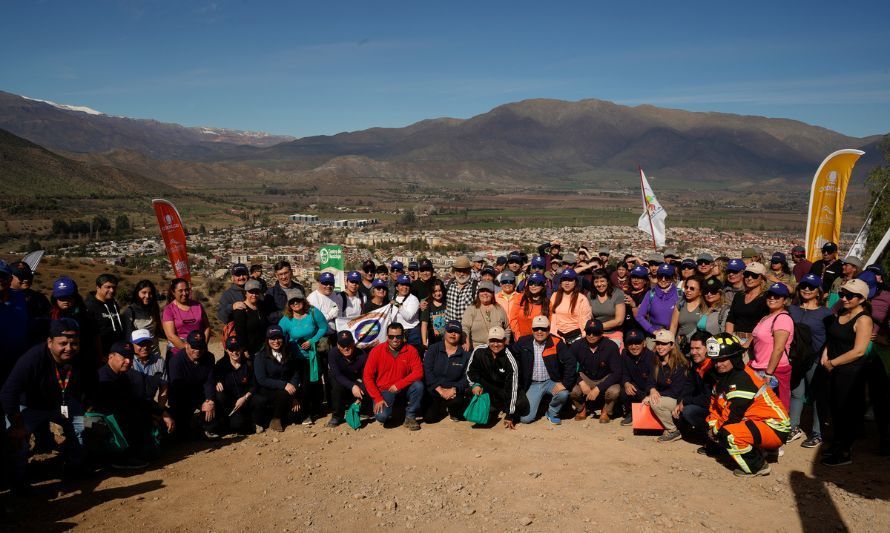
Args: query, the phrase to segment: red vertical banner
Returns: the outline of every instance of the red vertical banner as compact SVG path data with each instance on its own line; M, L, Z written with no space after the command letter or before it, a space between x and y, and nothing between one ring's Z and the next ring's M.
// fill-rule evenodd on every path
M188 261L185 230L178 212L170 202L162 199L154 199L152 203L157 219L162 237L164 241L166 252L172 266L175 276L191 281Z

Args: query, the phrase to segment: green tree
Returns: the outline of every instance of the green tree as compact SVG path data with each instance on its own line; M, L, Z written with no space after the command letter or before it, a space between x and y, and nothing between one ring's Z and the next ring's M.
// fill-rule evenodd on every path
M873 212L871 224L868 231L866 243L867 256L875 249L890 225L890 135L885 135L880 146L883 153L883 163L871 171L867 179L867 184L872 198L865 209L870 209L875 202L879 202ZM885 268L890 267L890 254L884 252L882 263Z
M122 234L128 232L131 228L129 219L126 214L121 214L116 217L115 222L115 233Z

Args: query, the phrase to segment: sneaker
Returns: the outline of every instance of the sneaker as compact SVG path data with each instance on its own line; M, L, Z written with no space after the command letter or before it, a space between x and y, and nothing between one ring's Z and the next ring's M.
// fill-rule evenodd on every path
M852 457L851 453L847 452L840 452L831 455L821 461L821 465L832 467L836 466L840 466L852 464Z
M344 423L344 420L340 418L332 416L330 420L325 424L325 427L332 428L334 428Z
M460 422L462 421L461 418L460 418L456 416L450 416L449 419L453 422Z
M790 443L801 438L805 437L804 433L799 427L795 427L791 429L791 430L786 442Z
M421 429L420 425L415 418L406 417L406 418L403 424L408 430L412 431L416 431Z
M273 418L270 422L269 426L269 430L277 432L283 432L284 430L281 419L277 418Z
M216 433L209 431L204 431L204 435L206 439L211 440L216 440L220 439L220 435Z
M139 470L144 469L148 466L148 462L138 458L131 457L115 461L111 463L111 467L118 470Z
M735 469L733 473L736 477L751 477L766 476L770 474L771 470L769 464L764 463L763 467L756 472L748 473L740 469Z
M805 440L801 443L801 447L806 448L815 448L821 445L823 441L820 435L815 435Z
M554 425L561 425L561 421L562 420L557 417L552 416L548 414L546 417L551 424Z
M301 423L302 426L310 426L314 425L314 421L312 417L308 416L302 420Z
M681 432L677 430L671 431L666 430L662 435L657 438L657 442L662 443L672 442L678 440L682 438Z
M632 415L627 415L620 423L621 426L631 426L633 423Z

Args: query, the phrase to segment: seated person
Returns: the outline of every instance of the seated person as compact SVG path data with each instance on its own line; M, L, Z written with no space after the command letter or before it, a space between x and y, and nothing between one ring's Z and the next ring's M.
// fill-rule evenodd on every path
M328 358L330 388L332 408L332 416L325 427L337 427L345 421L344 414L350 404L357 401L362 403L362 411L367 406L367 412L371 410L371 399L363 383L363 372L369 355L363 350L356 347L353 335L350 331L341 331L337 333L336 345L329 351Z
M452 420L461 420L469 400L467 383L465 378L467 366L471 353L463 349L461 342L462 324L457 320L446 322L443 340L429 346L423 361L425 383L431 399L424 416L425 422L434 422L443 419L446 411Z
M410 430L415 431L420 429L416 417L420 410L423 393L423 366L415 348L405 343L403 326L397 322L392 322L387 329L387 343L375 346L370 352L363 373L363 382L374 403L373 409L375 417L379 422L384 423L390 419L395 401L400 398L407 398L406 417L403 425Z
M549 396L550 400L546 415L547 419L555 426L562 423L558 416L577 380L577 363L571 353L567 344L558 336L550 333L550 320L544 315L535 317L532 321L532 334L519 339L511 348L520 366L520 387L524 392L529 404L529 412L520 419L522 423L528 424L536 420L539 406L545 396Z
M708 427L705 421L710 403L710 398L715 380L712 360L707 357L706 343L711 334L705 331L698 330L689 338L691 367L682 397L674 411L673 416L678 422L678 428L686 435L700 442L711 442L706 438ZM714 451L703 448L700 452Z
M515 358L507 347L507 334L503 328L494 327L489 330L489 343L487 347L479 347L474 350L467 365L466 379L473 395L480 395L484 393L489 395L491 413L496 416L501 412L505 413L504 426L513 430L521 415L528 411L528 402L519 387L519 368Z
M596 403L602 404L603 408L599 419L600 423L608 423L611 419L615 404L620 394L622 371L618 344L604 337L604 327L599 319L590 319L585 326L585 337L571 345L570 350L579 366L579 378L571 393L571 398L577 411L576 420L582 420L592 413Z
M169 409L172 414L178 438L182 440L192 438L194 427L201 427L208 439L214 436L206 432L206 425L213 421L216 414L215 399L215 386L213 375L215 356L208 351L203 332L196 329L188 334L185 343L185 349L172 355L168 363L169 382ZM201 415L199 419L194 418L195 409L200 409Z
M15 448L11 476L14 492L26 490L25 472L27 463L30 436L36 428L50 421L60 426L66 438L62 450L67 474L76 474L82 466L85 458L82 439L84 404L85 399L82 374L78 359L80 348L80 330L77 322L69 317L51 321L47 339L42 343L34 346L18 359L0 391L0 402L6 415L7 434Z
M770 387L764 386L764 380L752 369L744 364L742 357L744 351L740 339L728 333L721 333L709 339L706 344L708 357L713 360L717 379L711 399L707 421L710 428L709 437L725 449L740 467L733 472L738 477L764 476L770 474L770 466L765 460L762 450L775 450L784 444L790 431L790 421L778 397Z
M242 345L239 337L233 336L226 339L225 356L215 363L214 374L217 413L213 423L209 430L215 434L235 433L240 434L252 434L256 432L253 416L253 409L252 400L256 385L253 368L250 361L246 355L246 346Z
M299 411L300 406L297 396L301 382L296 357L290 354L283 330L279 325L270 325L266 332L266 344L254 357L254 373L256 381L256 396L254 402L255 420L259 426L269 419L269 430L282 432L292 413Z
M675 342L673 333L666 329L662 329L655 332L655 351L657 359L647 385L648 395L643 399L642 403L651 407L653 413L661 422L665 429L663 433L657 440L662 443L675 441L683 437L674 422L673 413L684 390L687 377L688 362L679 349Z
M656 356L654 352L645 347L645 334L640 330L635 328L627 332L625 336L625 347L621 356L622 366L622 384L619 400L624 410L625 416L621 423L622 426L629 426L633 424L631 403L640 403L647 396L650 376L654 368Z

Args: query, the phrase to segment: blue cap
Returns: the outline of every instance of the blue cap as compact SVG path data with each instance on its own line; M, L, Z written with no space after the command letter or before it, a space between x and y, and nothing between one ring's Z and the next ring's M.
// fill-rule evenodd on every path
M576 280L578 276L575 270L566 268L561 274L561 280Z
M351 331L347 330L344 330L337 333L337 344L342 347L354 346L355 340L353 335Z
M266 331L266 338L269 339L280 338L284 338L285 336L283 329L279 326L274 324L268 327Z
M63 276L54 281L53 285L52 296L56 298L63 298L72 296L77 293L77 284L70 277Z
M507 257L503 256L498 256L495 263L498 265L505 265L507 262Z
M333 274L329 272L325 272L320 275L319 280L319 284L324 284L333 285L335 282L335 278Z
M746 269L746 265L742 259L730 259L727 263L726 267L725 267L728 272L742 272Z
M877 291L878 285L876 276L874 272L866 270L862 272L855 277L865 282L869 288L869 293L868 298L869 300L873 298Z
M639 344L645 341L645 336L641 330L637 329L632 329L625 334L624 340L626 344Z
M649 275L649 270L646 266L639 265L635 267L630 271L630 276L644 279L648 279Z
M784 253L780 252L774 252L771 257L771 262L774 263L786 263L787 261L786 256Z
M543 284L547 281L544 275L540 273L533 273L528 279L528 283L532 283Z
M411 271L418 271L419 269L419 263L416 261L410 261L408 266L408 270Z
M886 282L886 274L883 268L880 264L871 264L866 266L865 270L872 272L877 275L880 275Z
M0 273L3 273L9 276L12 276L12 271L8 264L4 261L0 259Z
M372 283L372 288L377 288L381 287L383 288L387 288L387 283L383 280L379 279L375 279Z
M445 326L445 332L462 332L462 324L460 320L449 320Z
M406 275L402 274L397 277L396 282L397 285L408 285L410 286L412 282L410 278Z
M483 275L488 274L493 276L497 276L497 272L493 267L489 266L486 266L481 270L480 275Z
M362 278L361 274L356 271L352 271L347 274L346 280L350 282L358 283L361 282Z
M822 284L822 280L819 276L810 273L806 275L800 280L799 285L805 284L817 288L821 288Z
M787 298L790 294L788 287L783 283L779 282L775 282L769 286L766 292L769 294L771 294Z
M537 256L537 255L532 258L531 263L531 267L534 268L545 268L546 264L546 263L545 259L541 256Z
M61 319L53 320L50 324L50 337L68 336L64 333L74 331L79 336L80 329L79 324L75 319L69 318L59 318Z
M391 262L390 269L394 271L404 271L404 266L402 262L395 260Z
M675 276L675 270L673 266L667 263L663 263L658 267L656 275L660 275Z

